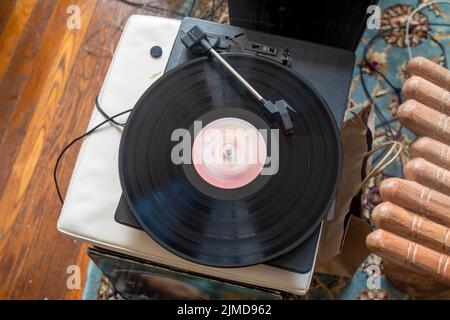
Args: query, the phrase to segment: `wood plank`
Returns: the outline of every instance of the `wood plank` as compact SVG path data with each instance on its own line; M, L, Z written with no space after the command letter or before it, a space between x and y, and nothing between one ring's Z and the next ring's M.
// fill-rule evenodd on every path
M51 223L45 222L46 226L40 226L40 230L47 230L51 228L56 232L55 227L60 208L51 178L51 174L56 157L68 140L84 132L91 114L95 97L98 93L112 57L103 55L93 55L85 50L81 50L71 74L64 95L61 100L65 102L60 106L50 129L50 136L63 138L56 138L50 143L46 144L42 157L46 157L40 163L49 163L48 167L41 169L47 172L49 179L36 184L36 186L42 185L51 190L48 200L53 209L47 208L43 212L46 217L51 217ZM40 243L33 244L33 248L28 257L29 262L22 271L22 278L18 278L18 283L27 283L27 279L34 277L33 270L30 266L35 263L51 267L44 273L44 279L34 279L31 284L17 292L18 296L25 296L31 289L40 298L46 297L54 298L64 291L65 285L65 277L59 277L54 274L64 275L68 265L74 263L65 251L70 246L66 244L60 246L59 242L53 239L62 237L64 242L73 240L58 233ZM120 32L116 33L114 28L108 28L103 25L104 21L94 21L91 24L85 40L95 33L95 41L98 46L105 46L111 43L117 44ZM67 155L62 164L59 176L62 190L67 187L80 145L78 144ZM99 6L93 16L102 16L106 20L115 20L122 19L119 8L114 8ZM39 252L48 247L59 254L40 257ZM81 298L81 290L75 290L67 293L64 298ZM83 250L78 259L82 256L87 261ZM44 285L47 283L53 283L52 288ZM80 266L84 272L86 265Z
M14 161L25 133L25 129L30 121L37 100L43 87L44 79L49 71L53 60L53 55L59 46L67 29L58 27L65 22L65 15L60 14L62 8L54 11L57 1L40 1L36 6L29 21L30 27L25 29L7 72L0 86L0 97L2 112L0 112L0 140L2 144L7 144L9 148L4 148L0 160L0 194L2 193L10 173L10 169ZM58 30L49 30L50 26Z
M0 7L0 33L1 33L7 23L16 4L17 0L2 0L2 4Z
M21 35L28 21L35 6L37 0L21 0L17 1L13 10L6 25L3 30L1 36L2 41L0 41L0 80L1 80L8 67L13 56Z
M6 40L16 45L0 84L0 139L2 154L0 160L0 231L0 299L81 299L82 290L68 290L66 286L67 275L66 270L69 265L78 265L81 269L82 285L86 277L85 270L88 260L85 250L87 245L59 233L56 229L56 224L61 208L53 186L52 171L57 156L67 142L85 131L94 103L112 58L112 54L122 31L116 27L131 13L135 14L144 12L116 1L102 0L37 0L25 26L20 33L16 32L16 39ZM66 156L59 171L60 184L64 195L81 145L77 144ZM70 30L66 29L67 7L72 4L79 5L81 9L82 30ZM9 35L2 33L1 41Z
M26 190L38 161L43 148L44 142L48 135L48 129L52 124L61 97L65 88L65 84L70 73L73 62L84 37L86 28L79 30L73 30L67 31L64 35L60 48L52 54L54 62L49 71L44 77L42 87L34 112L20 148L10 175L7 181L8 189L7 188L0 199L0 208L6 212L8 212L8 216L0 220L0 236L7 233L21 208L17 206L24 200ZM89 5L89 1L78 1L82 9L85 21L89 21L93 12L93 6ZM57 15L65 12L66 5L61 0L55 9ZM78 2L71 0L66 1L76 3ZM61 6L65 10L61 12ZM50 29L54 26L49 25Z
M35 72L43 72L42 76L38 75L30 77L28 92L34 87L39 87L38 92L31 92L30 96L37 95L37 100L30 120L26 128L25 133L7 181L7 186L0 199L0 203L3 207L0 216L0 253L13 245L18 248L1 257L0 262L0 270L5 270L4 265L15 272L6 272L0 273L0 281L3 291L0 298L26 297L31 298L45 298L37 296L34 290L29 291L30 287L53 287L43 283L48 271L40 267L42 260L48 259L54 252L45 252L50 248L40 247L38 252L32 247L46 243L53 237L63 237L55 231L56 220L59 210L55 210L55 202L49 204L48 199L52 197L51 180L51 172L48 168L49 156L41 153L45 146L57 137L51 135L50 130L74 62L80 48L97 2L82 0L65 0L57 2L47 28L47 40L39 53L39 58L49 61L50 67L44 66L45 71L39 70ZM65 27L66 9L69 4L75 4L80 6L83 20L86 26L80 30L69 30L61 26L61 21ZM46 45L53 46L51 33L58 33L54 30L63 30L62 38L59 42L58 48L51 53L47 51ZM36 282L31 279L24 281L23 269L27 269L38 278ZM44 220L39 209L54 211L52 220L47 214ZM75 252L69 252L73 256L78 256L79 245L75 245ZM26 100L19 100L19 107L25 107ZM65 272L56 277L67 278ZM64 260L64 251L59 258ZM62 242L73 242L70 238ZM41 82L38 86L35 81ZM54 296L50 298L63 298ZM30 261L29 255L33 256ZM46 267L52 268L51 264Z
M75 261L75 265L80 266L81 270L81 288L78 290L66 290L64 295L64 299L67 300L79 300L82 298L83 294L84 286L86 282L87 276L87 266L89 262L89 257L86 252L89 246L87 243L82 243L77 257Z

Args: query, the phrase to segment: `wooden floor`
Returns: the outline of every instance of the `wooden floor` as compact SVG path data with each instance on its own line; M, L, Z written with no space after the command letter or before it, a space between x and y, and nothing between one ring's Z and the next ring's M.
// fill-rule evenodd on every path
M93 105L112 57L112 53L121 34L120 25L129 14L141 12L134 8L113 0L0 0L0 234L0 299L80 299L83 290L68 290L66 284L68 276L66 270L69 265L79 265L82 271L82 285L84 285L85 270L88 260L85 251L87 246L57 232L56 224L61 208L52 180L52 172L57 155L67 142L85 131ZM77 144L65 157L58 174L64 195L66 190L79 149ZM67 9L72 4L81 8L81 29L67 29L66 24L68 16Z

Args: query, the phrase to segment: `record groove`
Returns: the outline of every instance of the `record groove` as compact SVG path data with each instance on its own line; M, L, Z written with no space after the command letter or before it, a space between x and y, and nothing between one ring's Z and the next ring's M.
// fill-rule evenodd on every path
M306 80L288 68L262 58L240 54L230 54L223 56L237 71L265 97L273 101L284 99L298 112L298 118L293 117L295 131L292 136L284 136L277 119L269 119L257 101L251 96L218 64L205 58L200 58L178 67L165 74L143 94L128 119L121 141L119 156L119 169L122 188L133 214L147 233L160 244L174 253L189 260L207 265L227 267L244 266L263 262L288 252L305 240L316 228L328 211L334 198L341 169L341 154L339 134L335 121L327 105ZM238 189L222 189L209 185L202 178L191 180L186 174L186 165L176 165L171 162L170 154L175 142L170 140L173 130L180 128L190 129L194 121L213 113L205 122L212 121L218 117L236 117L236 108L243 110L241 117L259 129L263 127L280 129L279 143L280 151L279 172L272 176L259 176L249 184Z

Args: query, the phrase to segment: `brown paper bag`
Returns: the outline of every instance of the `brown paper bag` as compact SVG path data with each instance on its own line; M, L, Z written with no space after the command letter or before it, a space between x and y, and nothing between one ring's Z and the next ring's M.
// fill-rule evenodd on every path
M372 108L369 104L361 109L360 113L355 113L352 117L344 122L341 133L343 153L343 168L341 180L335 202L334 212L325 219L321 236L315 272L351 277L364 260L370 253L365 244L365 238L370 232L369 224L362 216L360 184L366 176L370 165L366 158L366 154L372 147L372 140L374 129L374 119Z

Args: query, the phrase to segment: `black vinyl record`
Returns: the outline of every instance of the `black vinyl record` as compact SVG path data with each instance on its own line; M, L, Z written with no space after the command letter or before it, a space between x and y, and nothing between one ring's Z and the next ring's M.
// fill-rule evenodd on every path
M121 141L119 157L119 167L122 189L133 213L145 231L161 245L177 255L192 261L211 266L232 267L251 265L269 260L286 253L307 239L323 219L334 199L341 169L341 151L339 133L334 119L326 103L304 78L290 69L263 58L242 54L227 54L223 57L264 97L273 101L284 99L296 112L291 112L295 132L290 136L284 135L278 119L268 117L260 103L252 96L214 59L199 58L169 71L153 84L141 97L128 119ZM232 117L245 120L258 129L280 129L279 140L279 161L278 172L273 175L260 175L249 184L233 189L218 188L204 181L190 164L174 164L171 160L171 152L176 142L172 141L172 134L176 129L183 128L192 132L194 120L202 120L203 125L224 117Z

